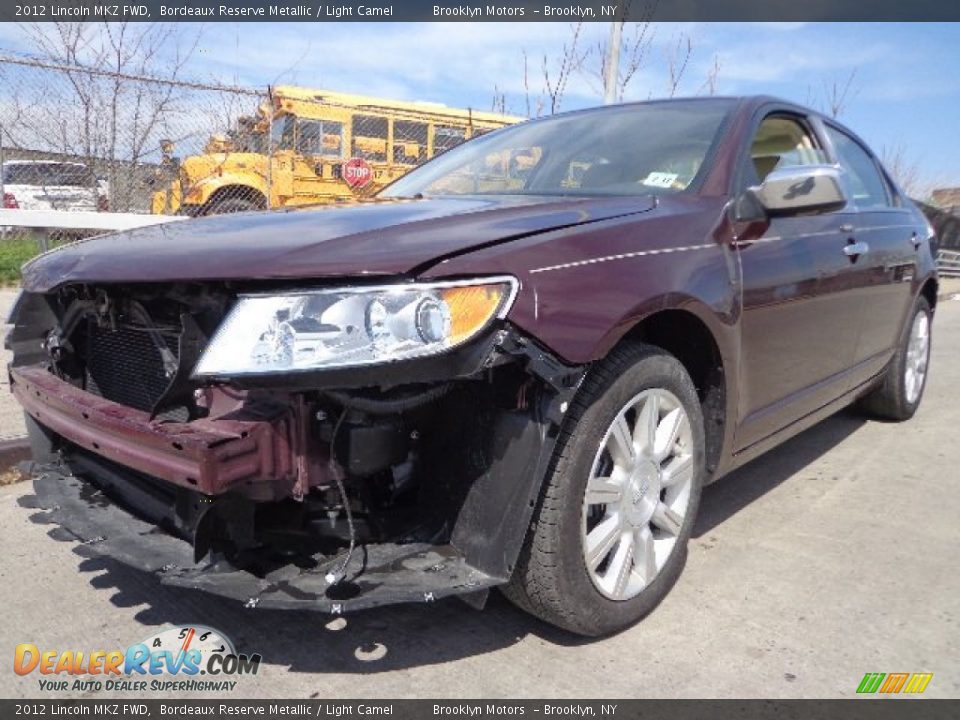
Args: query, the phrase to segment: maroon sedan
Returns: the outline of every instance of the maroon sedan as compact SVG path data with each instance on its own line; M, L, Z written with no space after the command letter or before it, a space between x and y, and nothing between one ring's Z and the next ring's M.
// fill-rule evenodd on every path
M312 608L337 613L393 602L429 602L454 593L479 607L495 585L523 609L573 632L594 636L622 629L651 610L678 578L703 486L854 401L883 419L906 420L918 409L927 376L932 315L937 296L931 228L856 134L813 111L770 98L712 98L623 105L564 114L496 131L445 153L387 188L377 199L356 205L226 216L155 226L68 245L25 266L24 291L13 313L11 388L27 413L37 464L33 503L82 541L79 552L109 555L157 574L161 582L207 590L256 606Z

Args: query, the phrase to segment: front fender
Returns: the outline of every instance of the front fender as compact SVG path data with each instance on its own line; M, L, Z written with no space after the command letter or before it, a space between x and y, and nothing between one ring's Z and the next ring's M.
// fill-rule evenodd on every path
M266 185L262 178L236 173L226 173L213 177L205 178L191 184L183 200L184 204L199 205L207 204L217 191L229 187L237 187L246 189L261 196L266 196Z

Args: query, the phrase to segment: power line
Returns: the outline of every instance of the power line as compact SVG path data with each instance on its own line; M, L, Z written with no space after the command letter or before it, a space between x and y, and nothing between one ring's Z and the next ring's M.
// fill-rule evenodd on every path
M164 78L154 76L109 70L79 65L44 60L30 56L9 55L7 50L4 54L0 54L0 64L9 64L53 70L64 72L72 72L111 78L153 83L199 90L206 90L253 96L262 96L263 91L252 88L196 81Z

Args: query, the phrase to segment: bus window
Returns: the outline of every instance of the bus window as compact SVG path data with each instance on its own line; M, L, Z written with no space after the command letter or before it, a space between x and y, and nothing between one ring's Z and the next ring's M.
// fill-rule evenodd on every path
M466 131L464 127L442 126L438 125L434 127L434 141L433 145L434 155L438 155L463 142L466 138Z
M297 152L303 155L334 157L341 157L343 123L331 121L324 121L300 119L298 126Z
M285 115L274 120L271 127L271 145L274 150L289 150L293 148L295 121L295 117L291 115Z
M401 120L394 120L394 135L393 158L394 162L403 164L414 165L426 160L428 136L428 127L426 123Z
M352 156L378 162L387 162L388 119L383 117L364 115L354 115L352 122Z

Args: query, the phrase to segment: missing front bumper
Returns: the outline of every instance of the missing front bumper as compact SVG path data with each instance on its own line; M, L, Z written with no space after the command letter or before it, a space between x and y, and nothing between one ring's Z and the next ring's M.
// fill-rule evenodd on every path
M68 465L42 468L33 506L50 511L36 519L61 524L66 537L79 541L80 554L105 556L153 573L165 584L196 588L256 606L317 609L338 612L400 602L423 602L458 593L474 600L511 577L552 454L565 409L583 376L581 368L566 368L531 342L505 337L500 340L512 361L442 394L442 401L411 420L413 431L402 435L417 442L406 468L392 469L399 457L386 453L391 475L380 479L394 495L383 500L364 496L368 467L356 469L350 457L370 458L369 443L360 441L340 467L357 470L348 480L371 532L357 536L359 547L346 571L347 581L331 585L325 576L342 565L340 550L346 541L336 487L316 480L336 478L329 457L337 427L366 429L383 421L376 417L355 419L345 411L335 422L323 404L340 402L332 390L305 401L301 395L285 395L276 414L251 413L248 406L189 423L154 422L144 413L84 392L35 365L11 368L11 387L29 414L54 435ZM252 564L248 555L262 550L279 553L282 564ZM287 556L291 543L309 541L295 560ZM316 509L324 525L307 527ZM122 508L130 508L151 522L134 519ZM155 519L144 511L149 505L160 508ZM83 456L100 462L83 468ZM143 491L128 498L131 484ZM295 535L300 529L311 531L309 538ZM93 479L96 488L73 476ZM153 498L152 483L164 497ZM190 542L165 534L167 528ZM235 563L225 564L221 552Z
M342 563L342 557L315 556L307 567L290 564L260 576L235 568L223 560L194 562L191 545L160 530L157 526L133 516L96 487L59 466L42 466L35 468L34 495L22 498L21 505L40 511L31 517L35 522L58 525L61 539L77 541L75 552L84 557L105 557L157 576L162 584L195 589L236 600L251 608L308 609L339 614L388 604L429 602L453 595L473 595L505 582L507 578L491 576L474 567L450 545L432 545L424 543L372 544L358 548L349 564L344 582L331 585L324 577Z

